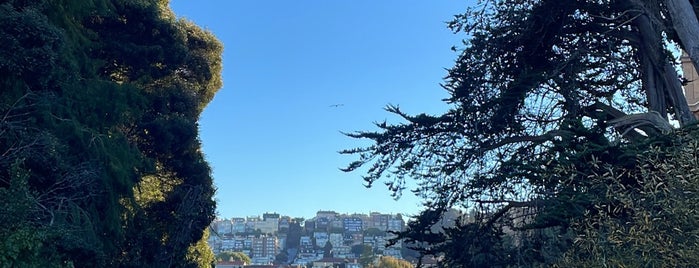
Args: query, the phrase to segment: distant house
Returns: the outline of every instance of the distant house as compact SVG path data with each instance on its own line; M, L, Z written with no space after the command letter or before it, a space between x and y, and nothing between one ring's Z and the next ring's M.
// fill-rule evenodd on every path
M246 268L306 268L301 266L285 265L247 265L243 267Z
M334 258L324 258L317 261L313 261L312 263L312 267L310 268L329 268L327 267L334 268L358 268L359 266L356 259Z
M215 226L215 230L218 234L222 235L227 234L231 234L232 232L232 223L230 220L220 219L221 220L216 220L211 224Z
M220 261L216 263L215 267L218 268L242 268L246 267L247 263L240 261Z
M439 262L439 261L437 258L425 256L426 257L422 257L422 267L430 268L431 267L437 267Z
M323 247L329 240L329 234L326 232L315 232L313 233L313 237L315 240L315 246L318 247Z
M361 218L357 217L349 217L343 219L343 227L345 231L345 232L352 233L360 233L363 229L363 222Z
M215 267L218 268L305 268L301 266L285 265L251 265L243 262L237 261L224 261L222 262L218 262Z

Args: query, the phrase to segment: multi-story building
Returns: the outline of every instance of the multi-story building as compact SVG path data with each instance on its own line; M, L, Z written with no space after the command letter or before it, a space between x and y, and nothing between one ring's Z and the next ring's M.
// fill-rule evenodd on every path
M312 240L310 236L301 236L300 239L299 244L301 248L313 248L313 244Z
M245 239L241 238L238 238L234 240L233 246L233 250L236 251L241 251L245 249Z
M214 222L216 228L215 229L217 233L221 235L225 234L229 234L232 233L232 223L230 220L222 219Z
M280 250L278 238L274 236L270 236L264 241L265 247L265 251L267 256L271 256L274 257L278 254Z
M363 239L363 244L366 245L370 246L372 249L376 249L375 241L374 236L365 236Z
M304 228L306 232L311 232L315 231L316 225L315 220L306 220L304 223Z
M347 245L359 245L363 243L363 233L347 233L347 231L344 235L344 240L345 240L344 244Z
M316 218L315 223L315 228L321 230L328 230L330 222L330 219L326 218Z
M333 248L334 249L343 245L344 243L344 239L343 234L339 233L330 233L328 237L328 240L331 244Z
M331 230L342 230L343 228L343 222L341 219L337 218L338 219L331 220L329 224L330 231Z
M279 249L278 240L276 236L271 236L263 235L259 237L254 237L252 240L252 249L251 247L252 256L250 257L267 258L272 257L272 259L279 253Z
M278 220L272 219L267 219L269 220L258 221L253 224L254 231L255 230L260 230L262 233L267 234L272 234L277 232L278 230Z
M363 228L363 220L358 217L350 217L346 218L343 218L343 228L346 232L351 233L355 233L362 232Z
M388 219L389 221L391 215L387 214L383 214L376 212L371 212L370 215L370 221L371 223L370 228L376 228L383 231L386 231L388 227Z
M327 242L329 241L329 237L327 232L315 232L313 233L313 237L315 240L315 246L318 247L324 247Z
M321 254L320 254L315 251L311 249L304 249L306 250L301 250L299 251L295 260L293 264L296 265L300 265L305 267L305 265L311 262L316 261L322 258L323 258L322 252Z
M278 230L281 234L281 232L285 232L289 229L291 221L291 217L287 216L283 216L279 218L279 221Z
M338 213L334 211L318 211L316 214L316 219L325 218L329 220L329 221L337 219Z
M224 239L221 244L220 251L230 251L234 250L234 243L235 241L231 239Z
M242 252L246 250L250 250L252 248L254 236L248 236L246 237L234 235L235 236L226 236L217 244L209 244L212 246L212 250L216 253L223 251L231 251Z
M245 232L251 232L259 229L262 233L268 234L272 234L278 231L279 218L279 214L273 213L265 213L262 218L255 216L251 216L246 218L245 225Z
M337 247L333 246L333 257L340 258L355 258L354 254L352 253L351 252L351 248L350 246L346 246L342 245L344 246L339 246Z
M243 233L246 231L245 226L246 223L245 218L231 218L231 220L230 220L232 225L231 230L232 228L231 233L235 234L239 233Z
M254 236L249 235L243 239L243 247L244 249L248 249L252 248Z
M263 214L263 220L272 220L279 221L280 217L280 214L276 213L270 213L268 212Z
M352 218L357 218L361 220L362 222L362 230L365 230L371 227L370 224L370 217L366 214L358 214L356 213L351 215Z
M245 232L251 232L255 230L256 230L256 223L263 220L258 216L248 216L250 217L246 217L245 228Z
M402 231L405 224L401 214L396 214L398 215L390 215L390 217L387 221L387 230L390 231Z

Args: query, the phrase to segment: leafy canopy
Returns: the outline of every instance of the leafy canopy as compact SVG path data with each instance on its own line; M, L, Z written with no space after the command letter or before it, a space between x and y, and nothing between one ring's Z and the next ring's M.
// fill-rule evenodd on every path
M451 109L440 115L408 115L397 106L387 106L387 111L404 119L403 124L376 123L379 130L348 133L349 137L372 140L373 145L341 151L359 157L343 170L348 171L363 170L369 186L382 179L396 198L410 185L417 185L409 189L425 199L425 209L398 238L417 243L421 253L446 256L442 265L449 267L505 266L520 263L552 264L571 244L573 234L569 228L573 222L599 210L593 205L606 189L587 177L597 174L590 161L599 161L623 169L635 167L642 152L636 145L673 132L672 120L682 127L696 124L682 92L681 75L675 72L673 50L679 48L690 52L694 50L681 31L676 31L678 21L689 21L670 9L675 1L614 0L610 1L566 0L495 0L479 2L449 23L450 28L467 36L455 65L449 71L442 86L451 95L445 101ZM455 227L440 232L431 229L451 206L474 211L474 219L461 219ZM575 167L575 173L553 173L553 167ZM635 179L628 174L622 184L635 187Z
M208 235L204 232L214 217L213 186L210 169L201 152L197 122L202 110L221 86L221 45L212 34L187 21L176 19L165 1L102 0L90 1L10 1L0 2L0 40L3 45L0 51L0 152L0 192L5 205L0 212L0 218L13 220L0 222L0 237L4 238L0 251L0 264L25 267L113 267L210 267L214 255L202 239Z

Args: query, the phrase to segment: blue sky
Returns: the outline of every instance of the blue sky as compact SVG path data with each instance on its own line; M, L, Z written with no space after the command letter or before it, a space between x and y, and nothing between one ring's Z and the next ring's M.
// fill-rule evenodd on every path
M448 94L438 86L458 55L449 48L460 43L461 35L454 35L446 27L446 21L466 8L466 1L448 0L419 1L415 0L309 0L287 1L233 0L205 1L171 0L171 7L178 16L192 21L215 34L224 45L223 74L224 86L204 111L200 123L200 136L207 159L212 167L216 186L219 218L259 215L266 212L309 218L318 210L334 210L340 213L377 211L381 212L415 214L420 210L419 200L409 191L398 201L392 199L386 187L381 182L369 189L364 187L360 172L344 173L339 170L356 157L337 154L339 150L366 145L366 141L351 139L339 133L360 130L376 130L371 122L382 121L397 122L398 118L382 110L388 104L396 104L409 113L438 113L448 108L441 100Z

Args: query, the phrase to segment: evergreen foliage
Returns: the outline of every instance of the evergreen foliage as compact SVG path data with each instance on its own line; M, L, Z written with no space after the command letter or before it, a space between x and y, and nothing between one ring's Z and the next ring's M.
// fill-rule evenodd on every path
M3 206L0 216L1 258L2 265L29 267L210 267L214 259L205 243L205 230L214 217L213 185L209 167L202 154L197 132L199 115L221 85L221 45L214 36L189 22L175 19L166 2L105 0L83 1L10 1L0 2L0 39L3 45L0 51L0 189Z
M592 207L585 216L573 221L570 228L575 231L574 245L556 265L560 267L591 267L614 266L641 267L693 267L699 260L699 216L696 212L698 205L699 177L696 172L699 167L699 156L697 152L699 144L699 129L693 127L655 140L634 150L640 150L641 156L633 167L625 168L606 163L593 158L587 163L596 171L588 177L592 184L600 185L600 195L592 199ZM576 172L575 167L562 167L555 167L553 174Z
M597 258L606 257L607 244L595 245L591 239L609 238L598 226L622 233L640 230L643 218L638 215L654 215L659 208L643 202L627 204L629 198L649 198L643 176L655 172L658 166L675 166L683 162L675 158L659 158L650 165L644 157L652 154L649 145L678 135L669 118L683 127L694 126L696 121L689 111L674 64L673 48L694 51L675 28L679 15L668 11L668 2L683 2L672 0L661 1L615 0L611 1L497 0L479 2L449 23L450 28L467 36L455 65L449 71L443 87L451 96L444 101L452 108L440 115L408 115L397 106L387 106L387 111L404 119L403 124L376 123L379 130L348 133L349 137L372 140L373 145L341 151L359 157L343 170L348 171L363 170L368 186L382 179L397 199L413 179L415 188L409 189L425 199L425 208L398 236L423 254L438 257L441 267L530 267L586 263L592 266L656 264L667 260L648 255L647 248L658 243L684 243L677 248L689 255L696 240L680 241L679 236L663 237L662 242L641 246L616 253L617 262L600 263ZM433 229L451 207L471 212L471 217L458 219L453 227ZM670 210L674 204L670 196L652 195L664 198L662 210ZM628 246L635 242L650 241L649 237L630 236L640 240L613 241ZM644 225L644 230L657 227L660 233L672 232L667 225ZM699 227L689 220L681 217L682 226ZM611 168L617 176L611 179L604 169ZM576 249L575 245L587 245L586 249ZM673 148L684 146L673 142Z

